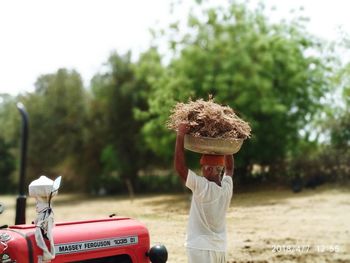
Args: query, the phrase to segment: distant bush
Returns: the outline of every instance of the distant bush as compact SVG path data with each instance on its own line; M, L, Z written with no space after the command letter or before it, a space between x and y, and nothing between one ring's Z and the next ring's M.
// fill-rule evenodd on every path
M11 173L14 171L15 167L15 161L9 150L11 149L9 147L2 138L0 138L0 193L2 194L10 192L13 188L13 184L10 177Z
M139 179L139 188L141 192L146 193L161 193L159 192L166 193L170 193L183 191L183 184L178 176L171 174L169 174L164 176L156 175L150 175L140 176Z
M183 191L184 187L179 177L169 173L170 174L164 175L143 175L138 177L137 185L137 189L135 189L135 194L146 193L172 193L179 192ZM111 195L126 194L128 193L128 189L125 181L124 181L118 176L108 176L100 178L100 180L95 186L91 193L98 195Z

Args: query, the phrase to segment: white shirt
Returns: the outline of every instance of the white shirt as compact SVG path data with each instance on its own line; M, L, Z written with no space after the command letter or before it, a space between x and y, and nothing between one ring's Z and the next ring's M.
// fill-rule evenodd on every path
M232 178L229 176L224 175L220 186L213 182L209 181L204 177L196 175L193 171L189 170L186 182L186 186L191 189L193 194L192 198L185 247L204 250L225 251L227 246L226 227L226 212L229 207L232 196L233 185Z

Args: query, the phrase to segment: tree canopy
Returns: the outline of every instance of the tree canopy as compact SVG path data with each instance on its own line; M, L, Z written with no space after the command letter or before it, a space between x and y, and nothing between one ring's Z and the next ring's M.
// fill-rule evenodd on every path
M131 52L121 54L115 51L110 54L102 70L94 75L89 86L85 88L79 73L75 70L62 68L55 72L39 76L35 85L35 91L20 95L15 98L4 94L0 95L0 183L13 183L14 157L18 156L20 118L14 104L19 100L26 106L30 117L30 139L28 147L28 181L42 174L52 177L64 174L65 190L81 190L97 193L125 192L126 187L131 191L141 191L148 187L153 191L162 188L168 191L177 188L177 177L167 176L157 182L144 175L151 173L173 174L172 163L176 133L165 128L170 112L177 102L186 102L190 99L206 99L212 94L216 103L231 106L241 119L249 122L252 128L252 138L245 141L235 160L236 176L242 179L254 174L253 167L259 165L268 176L289 175L292 168L297 173L350 174L348 167L350 136L350 113L349 63L336 69L332 66L333 57L327 57L320 51L325 47L324 43L308 33L304 26L305 21L299 17L290 22L273 23L269 21L262 5L252 11L243 4L232 3L226 8L197 8L203 13L189 14L186 30L175 22L164 30L165 34L155 34L153 44L136 59L132 60ZM326 129L321 132L328 135L326 142L309 139L314 127L321 124ZM337 90L341 95L341 107L325 105L326 98ZM187 153L192 167L198 168L198 158L196 154ZM154 43L166 42L169 48L166 55L160 53L161 48Z
M172 154L174 135L167 131L164 124L169 115L169 111L177 101L185 101L191 98L207 98L209 94L213 94L216 102L231 106L243 119L248 120L252 126L252 139L246 142L239 155L239 165L246 170L254 163L271 166L283 158L296 147L300 131L320 107L320 98L328 91L327 70L321 58L308 51L318 49L318 41L307 33L300 22L273 24L269 23L261 8L251 12L243 5L232 4L229 9L210 9L205 11L201 17L190 16L188 23L190 33L186 34L178 41L171 40L171 46L178 51L164 71L157 71L159 75L150 80L151 92L148 97L149 111L149 120L142 129L151 148L161 155L165 155L170 161ZM152 75L150 66L147 74ZM179 30L175 26L172 30Z

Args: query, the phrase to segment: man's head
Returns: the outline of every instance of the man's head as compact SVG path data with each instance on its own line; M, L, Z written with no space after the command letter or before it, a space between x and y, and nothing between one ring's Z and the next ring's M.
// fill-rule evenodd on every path
M204 177L210 181L217 182L221 181L221 177L220 176L222 172L225 165L225 157L222 155L209 155L205 154L201 157L200 161L202 173Z

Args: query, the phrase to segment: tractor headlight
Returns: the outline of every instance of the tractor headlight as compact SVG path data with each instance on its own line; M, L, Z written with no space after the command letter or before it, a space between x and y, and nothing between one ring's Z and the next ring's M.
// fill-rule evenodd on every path
M166 248L164 245L158 244L160 245L156 245L151 248L148 253L147 252L149 258L152 263L164 263L167 261L168 257L168 253Z

